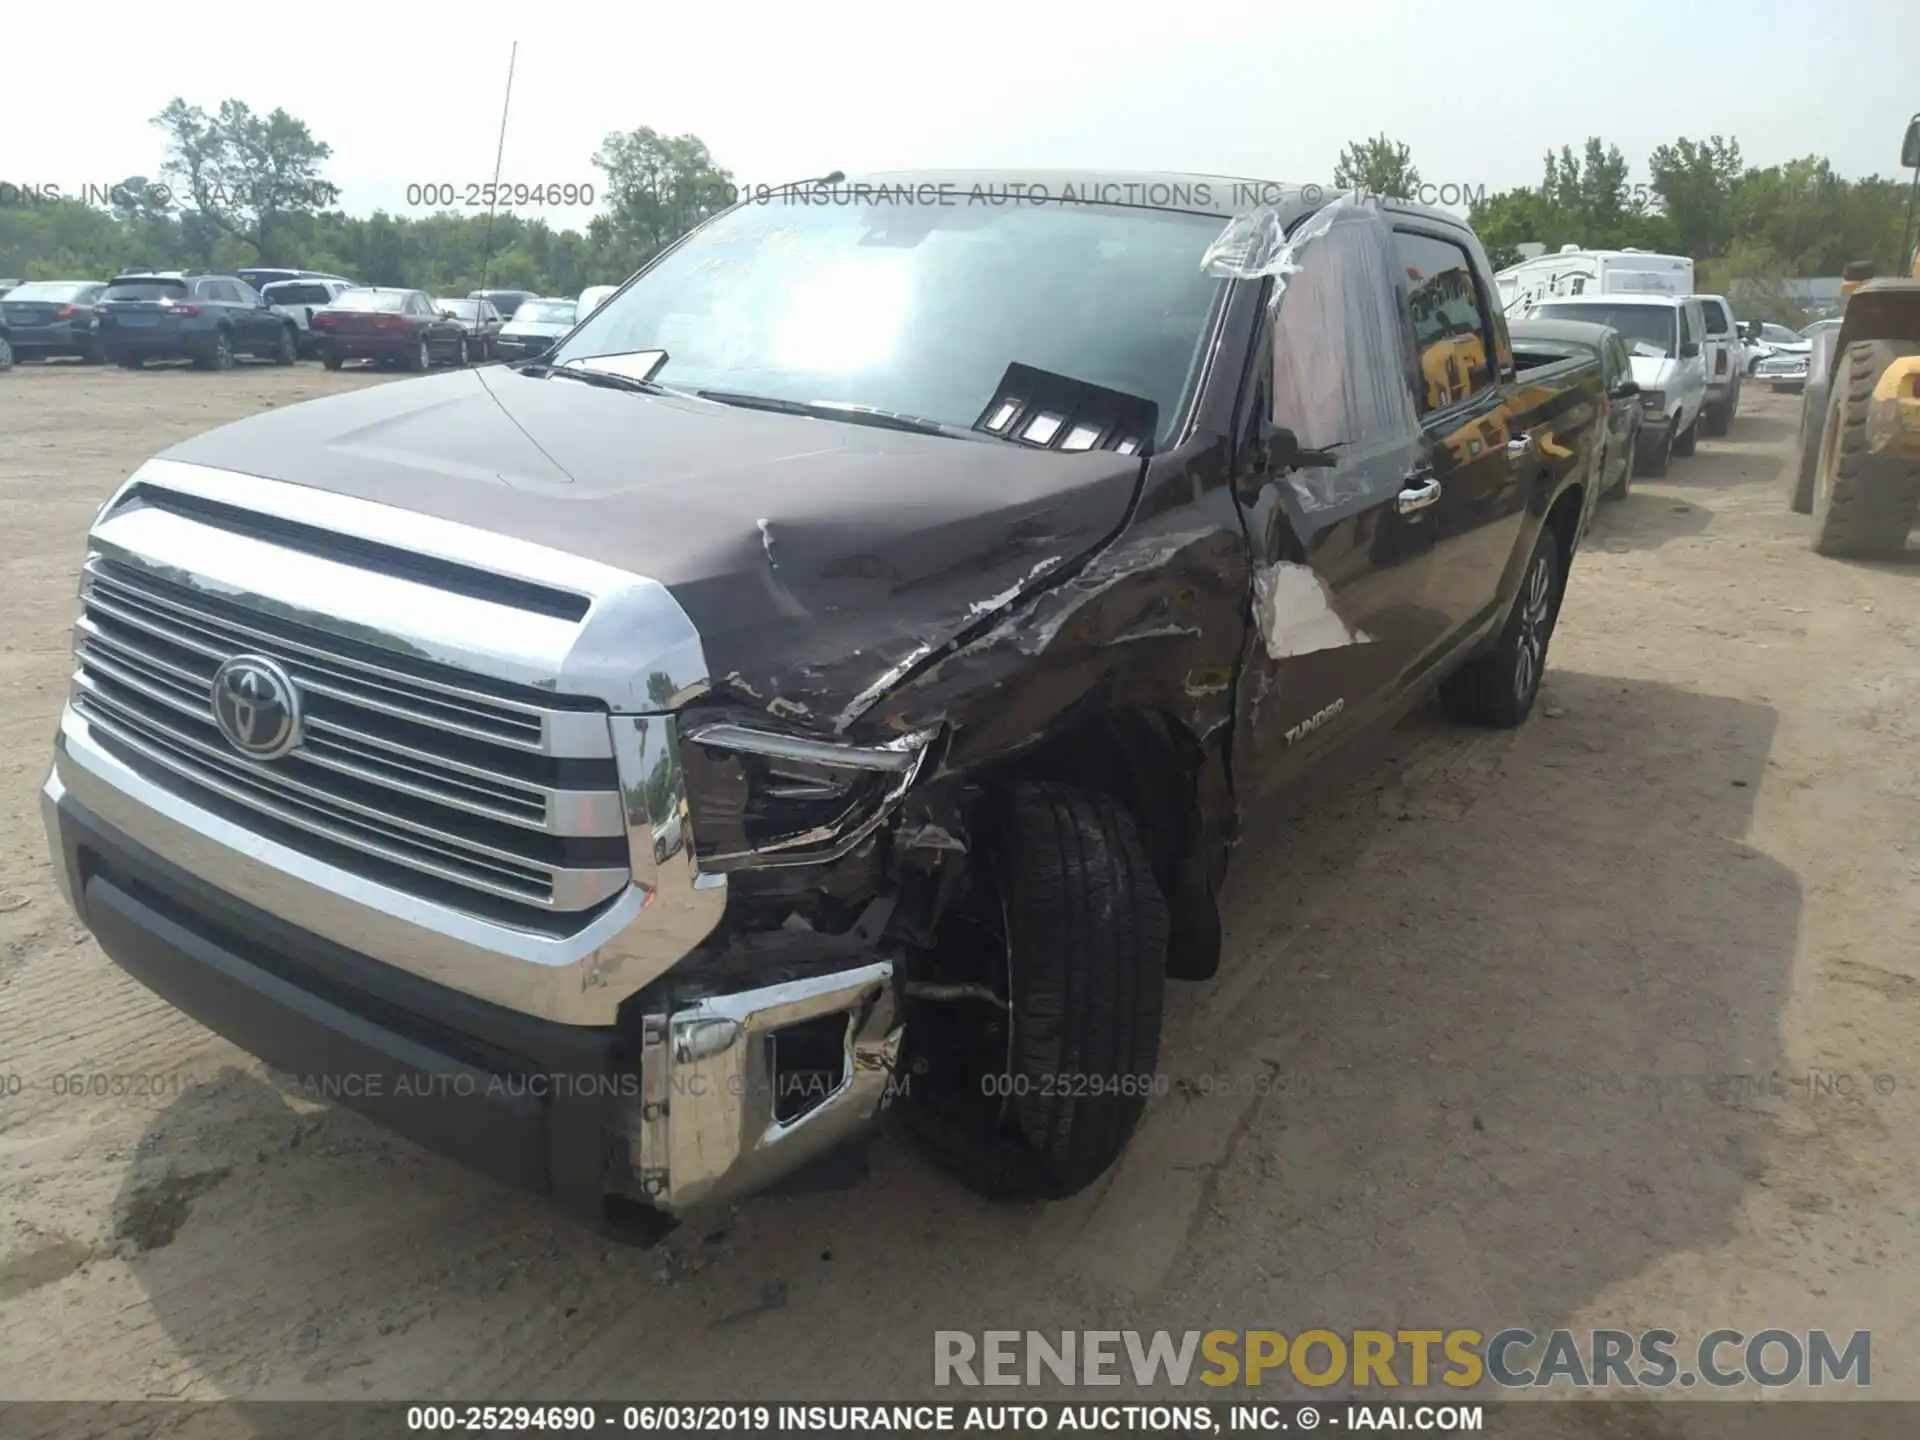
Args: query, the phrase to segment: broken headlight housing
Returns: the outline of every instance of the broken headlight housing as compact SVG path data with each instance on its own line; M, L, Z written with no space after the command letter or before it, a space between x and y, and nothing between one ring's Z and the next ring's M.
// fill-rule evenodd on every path
M875 831L918 777L937 736L933 731L914 732L877 745L824 740L723 718L689 723L679 736L699 868L714 872L827 863L848 853Z

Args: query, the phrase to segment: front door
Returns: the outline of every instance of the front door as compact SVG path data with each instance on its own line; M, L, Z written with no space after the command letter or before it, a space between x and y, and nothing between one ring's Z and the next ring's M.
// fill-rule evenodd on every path
M1270 317L1242 423L1238 490L1253 552L1252 624L1237 688L1233 762L1236 788L1246 800L1300 773L1309 758L1390 705L1442 634L1440 620L1427 601L1436 481L1423 460L1411 371L1393 279L1390 232L1370 209L1353 208L1303 246ZM1262 465L1261 423L1289 430L1301 447L1332 463L1294 468Z

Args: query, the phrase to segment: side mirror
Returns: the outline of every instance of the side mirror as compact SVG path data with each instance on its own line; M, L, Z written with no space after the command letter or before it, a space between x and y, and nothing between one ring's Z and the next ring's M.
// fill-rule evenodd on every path
M1689 341L1680 347L1680 358L1692 358L1700 355L1700 345L1696 342Z
M1310 468L1328 468L1338 463L1331 451L1310 449L1302 446L1295 432L1263 420L1260 425L1259 435L1248 456L1248 464L1242 472L1241 493L1244 499L1272 480L1292 470Z
M1615 400L1625 400L1633 398L1640 394L1640 388L1635 381L1628 379L1620 382L1609 392L1611 398Z
M1920 115L1916 115L1910 121L1904 134L1901 151L1901 167L1909 170L1920 169Z

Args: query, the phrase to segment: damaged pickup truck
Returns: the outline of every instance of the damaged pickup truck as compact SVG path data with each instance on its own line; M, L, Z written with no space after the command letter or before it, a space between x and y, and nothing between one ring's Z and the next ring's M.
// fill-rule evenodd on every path
M1237 213L1217 177L931 174L738 204L683 238L537 361L369 387L262 414L191 439L142 466L102 507L87 537L73 683L42 808L68 899L117 965L242 1048L426 1145L619 1230L827 1171L889 1110L967 1183L998 1195L1064 1196L1114 1163L1159 1081L1163 982L1208 978L1220 960L1217 898L1243 817L1353 734L1438 692L1461 721L1514 727L1533 707L1568 571L1594 503L1599 371L1574 360L1519 375L1484 253L1469 229L1442 211L1262 186L1280 201Z

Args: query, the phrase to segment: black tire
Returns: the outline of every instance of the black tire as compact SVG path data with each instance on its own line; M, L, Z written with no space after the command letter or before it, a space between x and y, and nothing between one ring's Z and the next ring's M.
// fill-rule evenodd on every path
M1727 412L1719 406L1702 410L1698 423L1700 433L1709 438L1724 437L1729 431L1729 418Z
M907 1111L916 1138L933 1159L970 1189L997 1198L1062 1198L1096 1181L1124 1151L1155 1085L1170 917L1136 826L1117 799L1092 791L1057 784L1019 783L997 796L984 829L989 872L998 879L1007 928L1004 991L1011 998L1003 1084L980 1088L1003 1073L979 1077L965 1108L918 1100Z
M1633 467L1638 475L1647 478L1662 478L1668 473L1673 444L1673 435L1668 431L1658 442L1645 446L1637 444Z
M294 326L285 326L281 329L277 347L272 357L275 364L283 366L290 366L296 363L298 356L298 339Z
M1443 683L1440 691L1444 711L1455 721L1491 728L1514 728L1525 722L1532 709L1544 675L1548 650L1560 607L1564 579L1558 539L1551 529L1543 528L1529 560L1511 610L1493 650L1463 666Z
M430 370L432 366L432 357L428 342L423 338L418 344L416 351L408 356L403 364L409 372L422 373Z
M1816 405L1809 397L1803 404L1800 417L1797 442L1797 464L1790 478L1788 502L1790 510L1800 514L1812 514L1816 471L1820 460L1822 435L1826 414L1825 403Z
M1634 466L1631 450L1627 462L1621 468L1621 475L1613 484L1603 491L1600 498L1604 502L1618 502L1624 500L1629 493ZM1610 462L1610 453L1603 451L1599 464L1599 473L1604 475L1606 467Z
M230 370L235 363L230 332L224 329L216 330L211 346L196 355L193 362L196 368L218 371Z
M337 371L341 369L343 362L342 357L330 351L322 351L322 364L327 371Z
M1879 558L1901 554L1920 507L1920 466L1907 458L1869 455L1866 448L1867 415L1873 388L1886 367L1896 359L1920 353L1920 343L1864 340L1851 344L1837 360L1816 467L1812 508L1814 523L1811 544L1816 553L1832 557Z
M1695 453L1700 425L1705 412L1699 413L1683 432L1673 436L1671 442L1671 455L1676 458L1687 458Z
M0 371L11 369L15 361L15 353L9 337L0 335Z

